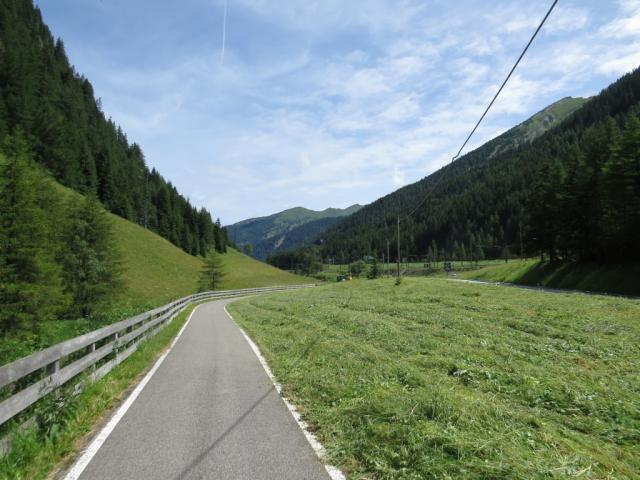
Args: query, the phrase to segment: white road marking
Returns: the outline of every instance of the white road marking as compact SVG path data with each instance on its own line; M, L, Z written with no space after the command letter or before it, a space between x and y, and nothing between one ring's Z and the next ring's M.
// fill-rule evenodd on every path
M335 466L324 464L325 449L314 434L308 430L308 424L304 421L294 405L286 398L281 394L282 387L275 377L258 347L246 333L242 328L238 326L240 331L254 352L265 371L272 382L276 390L292 415L316 454L323 463L326 470L332 480L346 480L345 475ZM235 324L235 321L232 316L228 311L225 304L224 311Z
M192 317L198 306L196 306L170 345L167 351L162 354L151 369L119 408L115 414L97 435L74 465L68 472L63 480L77 480L81 475L96 454L120 421L148 383L175 345L188 325Z

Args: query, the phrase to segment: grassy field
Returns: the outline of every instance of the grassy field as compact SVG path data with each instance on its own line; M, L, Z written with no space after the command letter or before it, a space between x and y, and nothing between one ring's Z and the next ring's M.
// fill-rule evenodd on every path
M390 279L334 284L307 291L251 298L229 306L236 320L259 345L289 397L297 404L328 450L329 460L342 467L351 479L419 479L428 478L509 479L577 478L588 479L633 479L640 473L640 301L578 294L558 294L457 283L438 278L408 278L397 288Z
M479 270L461 273L461 277L489 281L518 283L518 284L582 290L587 291L640 296L640 264L611 264L607 265L589 264L565 264L553 265L547 262L541 263L537 260L533 259L524 261L512 260L508 263L504 263L486 267Z
M432 263L429 269L425 268L425 262L415 262L401 263L400 269L403 275L414 276L446 276L444 269L444 261ZM477 262L467 261L450 261L454 272L460 272L472 270L475 271L488 266L503 265L504 259L493 259L491 260L481 260ZM349 264L323 264L323 269L321 273L315 276L328 281L335 281L338 274L349 274ZM390 265L379 263L378 265L382 274L387 274L392 276L396 275L397 266L393 261ZM369 267L369 264L359 277L366 278Z

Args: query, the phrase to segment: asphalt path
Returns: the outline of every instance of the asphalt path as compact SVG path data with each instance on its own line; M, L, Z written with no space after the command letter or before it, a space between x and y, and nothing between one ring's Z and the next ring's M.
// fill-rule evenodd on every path
M134 402L85 468L80 478L88 480L113 479L266 479L326 480L330 477L277 392L255 354L236 325L223 309L232 299L211 302L198 307L180 338Z

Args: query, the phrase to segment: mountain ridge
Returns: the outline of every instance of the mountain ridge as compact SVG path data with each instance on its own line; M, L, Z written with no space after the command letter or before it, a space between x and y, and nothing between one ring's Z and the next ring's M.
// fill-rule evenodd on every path
M337 222L361 209L363 205L355 204L343 209L333 207L329 207L323 210L314 210L299 206L291 208L269 215L242 220L226 227L230 239L240 248L248 244L252 246L252 255L256 258L264 260L274 251L295 248L311 242L317 235Z

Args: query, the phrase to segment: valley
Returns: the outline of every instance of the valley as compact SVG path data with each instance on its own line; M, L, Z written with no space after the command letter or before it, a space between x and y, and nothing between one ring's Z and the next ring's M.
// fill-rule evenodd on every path
M548 2L425 4L418 2L226 2L91 2L0 0L0 479L172 478L365 480L470 479L636 479L640 477L640 69L637 52L640 6L635 2Z

